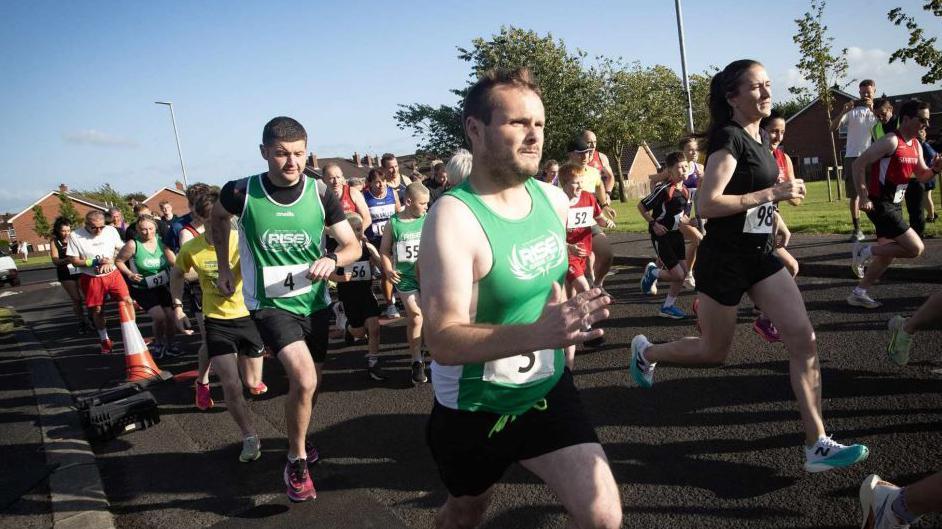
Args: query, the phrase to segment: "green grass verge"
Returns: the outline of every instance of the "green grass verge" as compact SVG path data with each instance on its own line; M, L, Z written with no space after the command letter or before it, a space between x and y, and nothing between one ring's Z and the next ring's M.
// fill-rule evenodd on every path
M801 205L796 207L784 203L779 207L790 230L794 233L808 233L817 234L850 233L852 229L846 199L838 200L832 183L833 202L828 201L826 181L809 182L807 186L807 195ZM616 231L633 232L647 232L647 225L636 209L639 198L631 198L624 202L614 201L613 205L618 213ZM935 223L928 223L926 233L938 237L942 236L942 220ZM942 204L941 190L937 188L933 193L933 199L938 213ZM873 226L864 215L861 220L864 233L873 232ZM904 218L907 218L904 210Z
M0 336L5 336L12 333L16 328L23 325L22 318L12 308L6 307L0 307Z

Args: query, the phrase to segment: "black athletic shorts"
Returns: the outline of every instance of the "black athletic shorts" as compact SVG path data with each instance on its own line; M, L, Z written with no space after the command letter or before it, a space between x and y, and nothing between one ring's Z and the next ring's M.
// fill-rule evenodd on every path
M185 282L183 295L184 301L187 305L189 309L189 313L193 315L203 312L202 301L202 289L198 281L192 282Z
M276 354L289 344L302 340L306 343L315 362L322 363L326 360L329 335L329 326L330 308L324 308L308 316L300 316L277 308L264 308L250 312L251 316L264 343Z
M910 227L903 218L901 204L894 204L891 202L873 198L870 199L873 206L872 210L865 212L875 228L875 231L878 237L894 239L907 231Z
M138 303L144 311L148 311L152 308L157 306L169 308L173 305L169 288L165 286L150 289L131 287L128 289L132 299Z
M206 343L209 357L219 356L236 353L251 358L261 357L264 350L263 343L255 324L249 316L231 319L205 318Z
M355 285L338 284L338 298L343 305L344 312L350 327L359 328L364 326L367 319L371 317L378 317L381 313L377 302L371 287L371 282L366 281L362 281Z
M740 303L742 295L755 284L778 272L784 266L773 253L735 253L701 244L698 249L694 274L697 290L709 296L721 304L727 306L736 306Z
M78 281L79 274L72 275L66 265L61 267L56 267L57 280L61 283L67 281Z
M454 410L435 402L427 424L426 438L444 484L452 496L478 496L499 481L508 467L516 462L537 457L569 446L599 442L593 427L588 421L570 371L567 367L558 383L546 396L547 407L544 411L532 408L506 424L502 430L488 437L495 424L501 416L495 413Z
M683 235L680 231L675 230L669 232L662 236L658 236L651 232L650 235L657 256L662 262L667 270L674 268L681 260L685 260L685 244Z

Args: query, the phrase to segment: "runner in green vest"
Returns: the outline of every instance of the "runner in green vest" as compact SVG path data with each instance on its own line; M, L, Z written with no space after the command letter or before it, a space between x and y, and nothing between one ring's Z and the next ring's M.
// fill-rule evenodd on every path
M337 198L323 183L305 176L303 170L307 153L307 134L302 125L290 117L276 117L265 126L260 147L262 156L268 163L268 172L227 183L222 189L211 219L218 264L218 289L225 295L233 294L235 281L228 262L230 218L238 215L239 249L245 302L264 342L282 362L289 380L286 420L289 446L284 476L288 497L293 501L303 501L317 497L306 463L317 461L316 449L308 453L305 443L315 392L320 383L323 363L326 358L329 325L327 278L337 267L353 263L359 256L358 244ZM325 232L339 242L336 252L326 252L323 246Z
M568 264L564 231L570 202L561 190L532 178L538 171L542 150L545 116L540 94L526 69L509 72L488 71L469 91L464 101L463 126L474 155L470 177L437 201L425 224L418 264L421 276L426 341L431 353L435 402L428 423L427 440L449 495L436 521L436 528L473 527L480 523L495 485L514 461L539 476L557 495L577 527L618 528L622 518L619 493L604 452L586 415L563 354L567 348L603 335L603 329L582 330L608 317L609 298L596 288L567 300L561 286Z
M385 231L381 242L380 251L385 275L396 285L407 314L407 337L412 360L412 384L419 384L427 382L421 349L422 317L420 306L418 273L415 265L419 254L420 240L430 199L430 191L420 182L413 182L406 187L404 209L390 218L388 227Z

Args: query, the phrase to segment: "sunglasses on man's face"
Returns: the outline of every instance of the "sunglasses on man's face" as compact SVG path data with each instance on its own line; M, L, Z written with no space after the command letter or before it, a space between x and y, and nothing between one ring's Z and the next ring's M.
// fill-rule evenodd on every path
M90 231L101 231L106 226L87 226L87 229Z

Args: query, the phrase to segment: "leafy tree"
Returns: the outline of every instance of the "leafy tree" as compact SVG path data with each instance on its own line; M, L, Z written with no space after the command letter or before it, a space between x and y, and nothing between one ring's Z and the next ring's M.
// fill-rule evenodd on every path
M689 76L689 84L691 92L691 100L693 109L694 125L696 131L704 131L708 125L709 119L709 88L713 77L720 69L715 66L711 66L700 74L693 74Z
M845 77L848 67L845 48L836 53L833 49L834 38L828 36L828 28L823 22L824 9L826 4L825 0L811 0L811 10L805 13L803 17L795 20L798 30L792 40L798 45L801 56L797 66L804 79L812 85L812 93L820 99L826 111L826 121L821 123L821 127L827 127L832 149L833 165L836 168L839 164L834 136L830 131L833 110L832 106L833 100L831 87L836 81ZM828 199L832 201L830 181L830 173L826 172L828 181ZM798 96L802 94L801 89L789 89Z
M130 205L128 204L123 195L113 188L107 182L96 189L87 191L79 191L78 193L93 200L109 206L118 208L122 213L124 219L129 219L133 217L133 211Z
M37 204L32 207L34 224L34 231L42 237L49 237L51 234L51 226L45 216L41 206Z
M422 142L419 147L420 151L431 153L444 157L462 147L466 147L461 120L460 100L458 105L454 106L441 105L436 108L430 105L418 103L407 105L399 105L400 109L395 113L394 118L399 128L404 130L411 129L413 137L420 138ZM461 91L453 90L450 92L460 95Z
M799 95L786 100L773 103L773 111L778 111L787 120L796 114L802 109L812 102L814 98L806 94L804 95Z
M899 60L905 63L910 59L920 66L927 68L927 72L921 79L922 83L928 85L942 80L942 50L935 47L936 37L926 38L923 31L912 16L903 13L902 8L897 7L888 12L888 19L897 26L904 24L909 32L907 47L896 50L889 59L889 64ZM937 17L942 17L942 0L927 0L923 5L923 9L930 12Z
M142 203L147 197L147 195L141 192L134 192L126 194L123 198L125 202L130 203Z
M64 193L60 193L59 196L60 204L59 211L59 215L67 218L72 226L78 226L82 221L82 217L76 209L73 202L69 196Z

